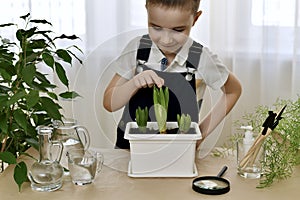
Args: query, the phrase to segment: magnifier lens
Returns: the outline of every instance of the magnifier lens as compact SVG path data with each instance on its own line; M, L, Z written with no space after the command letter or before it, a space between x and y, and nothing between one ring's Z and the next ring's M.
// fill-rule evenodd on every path
M204 194L214 195L218 195L226 193L230 190L230 183L225 179L218 177L206 176L208 177L200 177L193 181L193 185L192 187L194 191Z
M224 188L228 187L228 183L227 185L225 182L217 180L202 180L194 182L194 185L198 187L203 189L214 190L224 189Z
M221 178L221 177L227 169L227 166L224 166L217 176L207 176L199 177L193 180L193 184L192 186L193 190L199 193L207 194L212 195L218 195L223 194L229 192L230 188L230 184L228 180Z

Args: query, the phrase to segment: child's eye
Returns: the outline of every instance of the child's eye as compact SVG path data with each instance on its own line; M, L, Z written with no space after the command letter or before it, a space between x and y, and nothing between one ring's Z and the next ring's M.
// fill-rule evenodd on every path
M153 26L152 28L157 31L163 30L162 29L162 28L157 26Z
M173 29L174 31L178 32L182 32L186 29Z

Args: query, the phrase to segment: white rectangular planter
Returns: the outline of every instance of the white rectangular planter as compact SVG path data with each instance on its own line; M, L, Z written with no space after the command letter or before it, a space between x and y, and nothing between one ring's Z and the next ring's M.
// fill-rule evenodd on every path
M196 141L202 138L198 124L194 122L191 123L191 128L195 129L196 134L129 134L129 130L132 128L138 128L137 122L129 122L126 126L124 138L130 141L130 151L131 159L128 168L128 176L135 177L194 177L198 175L195 163ZM157 122L148 122L147 125L148 128L158 129ZM167 128L177 128L177 122L167 122Z

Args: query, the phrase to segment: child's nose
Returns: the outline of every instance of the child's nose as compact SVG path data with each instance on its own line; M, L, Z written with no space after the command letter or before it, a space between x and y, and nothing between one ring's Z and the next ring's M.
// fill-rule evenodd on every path
M168 30L164 30L162 33L161 37L160 41L161 39L161 43L165 44L169 44L172 43L172 39L173 41L172 37L172 33Z

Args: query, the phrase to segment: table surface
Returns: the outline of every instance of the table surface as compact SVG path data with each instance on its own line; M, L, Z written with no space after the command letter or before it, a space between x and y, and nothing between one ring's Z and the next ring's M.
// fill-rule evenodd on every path
M235 200L239 199L248 200L263 200L270 199L274 200L286 198L290 200L299 199L300 193L300 167L295 168L293 175L289 178L275 183L270 187L262 189L257 189L258 180L254 179L245 179L236 174L236 165L234 156L230 156L225 158L221 158L209 156L203 159L196 159L196 163L199 175L197 176L216 175L225 164L229 168L222 178L229 180L231 189L228 193L216 196L196 193L192 189L192 182L194 178L132 178L127 176L127 168L130 157L129 152L123 150L111 149L99 149L104 155L105 159L104 166L92 184L83 186L75 186L66 175L62 188L53 192L40 192L32 191L29 183L24 183L21 192L18 192L18 188L13 179L13 166L9 166L0 176L0 200L48 200L52 199L59 200L64 200L69 199L76 200L89 199L87 200L106 199L120 199L124 200L129 199L144 199L142 200L153 199L178 199L193 200L206 199ZM29 158L23 158L29 167L33 160ZM36 151L32 149L28 152L32 155L37 155Z

